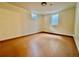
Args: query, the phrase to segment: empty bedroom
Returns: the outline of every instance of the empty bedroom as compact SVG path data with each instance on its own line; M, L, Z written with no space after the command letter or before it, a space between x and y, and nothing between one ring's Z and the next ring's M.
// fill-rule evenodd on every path
M0 2L0 57L78 57L79 55L79 24L79 3L77 2Z

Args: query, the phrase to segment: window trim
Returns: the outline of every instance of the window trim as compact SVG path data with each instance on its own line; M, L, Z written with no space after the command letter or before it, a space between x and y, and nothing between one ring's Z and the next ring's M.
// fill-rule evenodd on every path
M55 13L57 14L52 14L51 17L50 22L52 26L58 26L59 24L59 13ZM52 20L53 15L58 15L58 20L57 25L53 24L52 22L53 18Z

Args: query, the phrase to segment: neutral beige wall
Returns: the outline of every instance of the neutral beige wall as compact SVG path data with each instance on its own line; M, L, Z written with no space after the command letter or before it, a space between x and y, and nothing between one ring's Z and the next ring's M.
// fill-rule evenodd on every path
M76 6L76 10L75 23L75 35L74 38L75 36L75 40L79 51L79 4L78 2Z
M59 13L59 25L55 27L53 26L51 26L50 21L50 17L51 15L50 14L44 15L43 20L44 18L44 23L43 23L45 28L43 30L51 32L53 32L57 33L70 35L70 34L74 33L74 23L75 19L74 21L75 17L74 19L75 15L75 7L71 7L73 8L69 8L60 12Z
M14 6L7 3L0 3L0 41L6 39L20 36L29 34L39 31L39 28L38 21L35 21L31 19L31 12L27 10Z
M56 27L52 27L50 24L50 15L41 15L39 19L37 20L32 20L31 16L31 12L22 8L18 7L15 6L7 3L0 3L0 40L4 40L5 39L19 36L26 35L32 33L34 33L40 31L47 31L61 33L68 34L69 33L73 33L74 31L73 27L74 29L74 16L75 8L71 8L63 11L59 13L60 15L60 24Z

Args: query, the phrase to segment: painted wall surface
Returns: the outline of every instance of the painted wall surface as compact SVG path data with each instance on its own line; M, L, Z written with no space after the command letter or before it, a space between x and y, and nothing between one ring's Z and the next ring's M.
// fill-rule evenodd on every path
M34 33L39 31L39 26L38 21L36 21L32 20L31 16L31 12L27 10L14 6L7 3L0 3L0 41L3 40L10 38L21 36L29 34Z
M79 4L78 2L76 6L76 10L75 23L75 38L76 44L78 48L79 51Z
M70 35L70 34L74 33L74 25L75 19L74 21L75 17L75 7L73 7L62 11L58 13L59 15L59 24L56 26L52 26L51 24L51 20L50 22L51 18L51 15L50 14L44 15L43 19L44 23L42 24L44 24L44 28L42 30L46 31L53 32L57 33Z
M0 40L3 40L9 38L20 36L27 35L33 33L35 33L41 31L46 31L59 33L68 34L74 33L74 20L75 8L70 8L60 12L59 15L60 15L59 20L59 25L56 27L51 26L50 21L50 16L52 16L47 14L45 15L40 15L40 18L37 20L32 20L31 13L31 12L25 9L18 7L15 6L7 3L0 3Z

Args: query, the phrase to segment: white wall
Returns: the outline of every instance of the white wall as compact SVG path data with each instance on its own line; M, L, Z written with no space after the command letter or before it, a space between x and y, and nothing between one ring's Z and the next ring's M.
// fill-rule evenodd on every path
M76 44L78 48L79 51L79 4L78 2L76 6L76 10L75 23L75 38Z
M14 6L7 3L0 3L0 41L3 40L16 37L30 34L35 33L39 31L39 26L38 21L36 21L32 20L31 16L31 12L27 10L23 9L19 7Z
M62 23L54 30L56 31L53 31L54 27L53 28L50 24L50 15L41 15L39 19L37 20L32 20L31 16L31 12L25 9L18 7L15 6L7 3L0 3L0 42L2 40L6 40L4 39L20 36L27 35L33 33L35 33L41 31L45 31L54 32L57 31L55 32L61 33L65 33L65 34L74 32L74 28L73 30L74 26L74 16L75 8L71 8L63 11L60 13L61 17L59 18L63 21L61 21ZM64 24L67 23L67 25ZM64 27L64 31L63 29Z
M70 7L72 8L69 8L58 13L59 15L59 22L58 26L54 27L56 26L52 26L50 21L51 19L51 15L53 14L47 14L43 15L41 22L42 23L41 26L42 24L41 29L43 31L44 31L56 33L68 35L72 35L74 33L74 29L75 15L75 7ZM42 27L42 26L43 26L44 27Z

